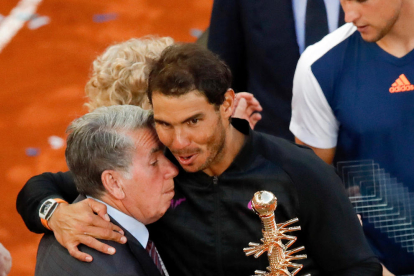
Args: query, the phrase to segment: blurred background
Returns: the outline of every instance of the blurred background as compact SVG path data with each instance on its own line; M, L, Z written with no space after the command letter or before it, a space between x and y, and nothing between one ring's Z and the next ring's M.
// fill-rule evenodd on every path
M75 118L86 113L84 93L84 86L88 78L92 61L110 45L130 38L153 34L161 36L170 36L179 42L194 42L208 26L212 7L213 0L112 0L107 1L89 0L0 0L0 139L0 170L3 176L1 182L0 198L2 205L0 215L0 242L11 252L13 263L10 275L34 275L37 246L41 236L29 232L17 212L15 206L16 197L22 186L31 176L47 171L55 172L67 170L64 158L64 143L66 126ZM5 19L13 17L12 21Z

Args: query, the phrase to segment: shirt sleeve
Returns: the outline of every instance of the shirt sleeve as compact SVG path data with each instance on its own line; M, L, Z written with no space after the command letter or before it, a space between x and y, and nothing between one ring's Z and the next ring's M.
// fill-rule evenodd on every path
M60 172L56 173L45 173L33 177L27 181L27 182L19 193L17 198L16 207L23 220L30 231L37 233L45 233L49 231L41 224L39 216L39 210L42 203L49 198L60 198L70 202L74 201L78 195L73 178L70 172Z
M315 47L319 47L317 44L308 48L301 57L296 68L293 85L292 112L292 116L290 126L290 131L299 139L303 142L313 147L325 149L336 147L339 124L322 90L320 85L312 72L311 64L315 61Z

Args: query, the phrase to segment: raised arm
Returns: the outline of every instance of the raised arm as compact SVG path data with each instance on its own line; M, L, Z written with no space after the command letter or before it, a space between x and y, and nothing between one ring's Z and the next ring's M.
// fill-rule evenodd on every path
M49 230L42 225L38 214L41 204L46 200L50 198L60 198L70 203L73 202L78 195L73 179L70 172L59 172L57 173L44 173L30 178L19 193L18 195L16 204L17 210L21 216L29 230L36 233L45 233Z
M48 226L50 227L59 243L66 248L73 257L83 261L92 261L92 257L88 254L80 252L77 247L80 244L84 244L90 247L107 254L115 254L115 249L95 239L96 238L116 241L120 243L125 243L126 239L121 228L109 222L105 205L91 199L87 199L73 204L60 203L51 217L48 222ZM70 172L46 173L31 178L25 185L18 195L16 206L26 225L30 231L37 233L45 233L49 231L46 227L42 225L39 215L39 209L43 202L51 198L58 198L63 199L68 202L73 202L78 195L73 179Z

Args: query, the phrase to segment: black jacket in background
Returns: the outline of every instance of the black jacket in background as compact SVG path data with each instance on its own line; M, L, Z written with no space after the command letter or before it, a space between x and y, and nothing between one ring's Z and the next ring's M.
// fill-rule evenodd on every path
M292 0L215 0L214 2L209 31L208 48L220 56L229 66L233 74L233 88L236 92L247 91L253 93L263 107L262 120L257 123L256 130L293 140L293 136L288 129L291 117L291 106L293 79L296 66L300 55L296 35L294 17L292 5Z

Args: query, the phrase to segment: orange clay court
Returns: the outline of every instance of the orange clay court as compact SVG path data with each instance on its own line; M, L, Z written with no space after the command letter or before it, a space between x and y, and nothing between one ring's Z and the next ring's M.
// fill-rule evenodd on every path
M170 36L179 42L195 42L196 34L208 27L213 0L125 0L121 1L75 0L0 0L0 7L0 53L0 75L1 93L0 126L1 140L0 155L2 178L0 197L2 204L0 215L0 241L11 253L13 260L10 276L34 275L37 247L41 236L29 232L17 212L15 206L16 197L24 183L32 176L47 171L55 172L67 169L64 158L64 146L54 150L48 140L52 135L65 139L65 128L73 119L87 112L83 105L85 100L83 88L88 78L92 61L110 44L150 34L156 34L160 36ZM3 42L9 38L9 43Z

